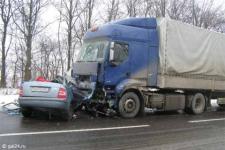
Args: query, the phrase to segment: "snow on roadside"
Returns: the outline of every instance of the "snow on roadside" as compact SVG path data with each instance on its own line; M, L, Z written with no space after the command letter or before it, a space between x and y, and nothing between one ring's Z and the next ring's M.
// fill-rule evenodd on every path
M0 88L0 95L17 95L18 93L18 89L14 88Z
M18 94L18 89L13 89L9 88L11 89L0 89L0 111L4 111L3 106L10 103L17 103L19 95ZM9 109L13 109L17 108L17 106L13 104L9 104L11 105L7 105L8 110Z
M17 103L18 97L20 96L16 95L0 95L0 111L3 111L3 106L10 103ZM15 105L11 104L13 105L8 105L7 108L11 109L15 109L16 108Z

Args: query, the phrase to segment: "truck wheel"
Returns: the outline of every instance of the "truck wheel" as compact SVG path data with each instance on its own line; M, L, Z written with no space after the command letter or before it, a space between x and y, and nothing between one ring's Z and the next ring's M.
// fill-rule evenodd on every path
M132 118L136 116L137 116L138 113L140 109L140 100L138 96L133 92L128 92L123 95L119 101L118 108L118 110L120 114L123 118Z
M32 109L26 108L21 108L21 112L23 116L23 117L27 118L31 117L32 113Z
M198 115L196 114L200 114L204 112L206 105L206 100L203 94L199 93L198 93L194 95L191 101L191 109L192 113Z

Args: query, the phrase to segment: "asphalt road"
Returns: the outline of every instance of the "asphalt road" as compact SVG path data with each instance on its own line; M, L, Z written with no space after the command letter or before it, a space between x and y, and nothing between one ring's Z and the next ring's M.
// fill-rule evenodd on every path
M112 118L108 118L104 117L94 118L87 114L83 113L79 114L79 118L75 119L71 122L64 122L55 118L48 120L47 116L37 116L31 119L25 119L19 115L9 115L5 113L0 113L0 150L5 149L23 149L46 150L58 150L75 149L79 150L86 149L106 150L117 149L166 150L176 150L180 149L185 150L225 150L225 110L213 108L213 109L197 116L173 112L159 113L149 113L144 117L132 119Z

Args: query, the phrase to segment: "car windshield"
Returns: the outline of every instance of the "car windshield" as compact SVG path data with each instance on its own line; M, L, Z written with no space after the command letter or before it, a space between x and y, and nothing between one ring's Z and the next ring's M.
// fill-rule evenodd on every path
M108 41L93 41L91 42L84 42L84 43L79 53L77 61L87 61L85 62L92 61L103 61L104 59L105 54L106 50L108 47L110 42Z

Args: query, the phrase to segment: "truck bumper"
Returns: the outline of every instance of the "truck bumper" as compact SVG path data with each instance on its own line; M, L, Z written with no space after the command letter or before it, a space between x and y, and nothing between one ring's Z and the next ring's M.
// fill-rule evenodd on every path
M39 98L33 97L20 97L19 99L19 103L20 107L24 107L35 108L33 109L37 108L52 109L56 109L67 110L68 108L68 103L65 101L55 98L43 98L37 97Z

